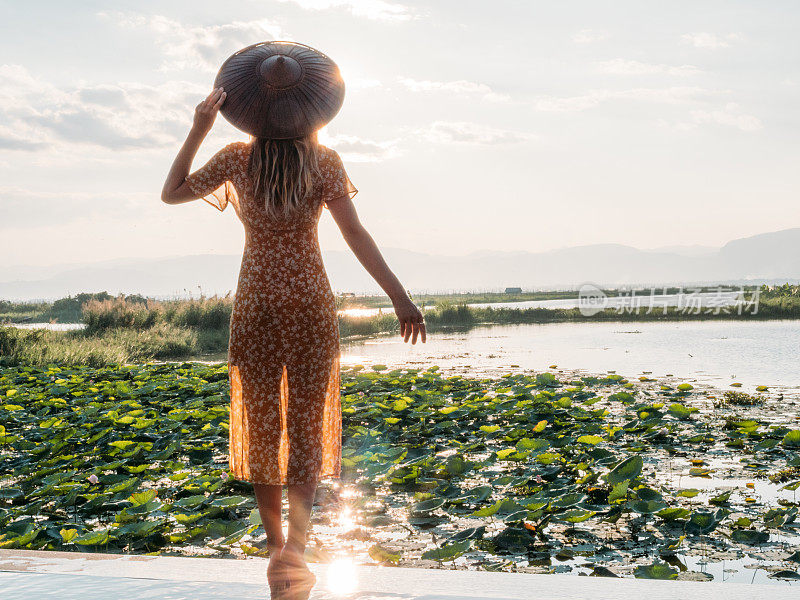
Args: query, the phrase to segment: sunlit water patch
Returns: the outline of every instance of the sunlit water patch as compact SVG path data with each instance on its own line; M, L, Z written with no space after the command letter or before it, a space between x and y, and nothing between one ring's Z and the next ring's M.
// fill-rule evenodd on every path
M494 373L524 369L543 370L554 364L563 369L591 373L617 372L631 378L646 374L654 377L673 376L723 387L741 383L742 389L753 391L758 385L767 385L793 393L800 392L800 371L797 367L797 350L800 337L800 321L731 321L603 323L568 323L483 326L460 332L438 332L429 334L426 344L407 344L396 334L343 344L344 364L377 363L423 367L434 364L473 373Z

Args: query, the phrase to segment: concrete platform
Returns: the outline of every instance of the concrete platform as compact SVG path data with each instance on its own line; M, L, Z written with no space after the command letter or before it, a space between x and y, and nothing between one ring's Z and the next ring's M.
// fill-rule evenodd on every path
M365 566L355 566L345 562L328 564L309 564L319 579L311 600L357 599L362 600L705 600L721 598L728 600L779 600L800 598L800 585L749 585L737 583L652 581L587 577L572 575L543 575ZM267 599L266 559L250 558L244 560L13 550L0 550L0 597L4 600L55 598L62 600L156 600Z

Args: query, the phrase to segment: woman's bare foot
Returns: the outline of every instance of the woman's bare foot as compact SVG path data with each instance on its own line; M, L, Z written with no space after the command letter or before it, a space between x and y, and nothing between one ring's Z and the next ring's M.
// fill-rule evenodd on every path
M280 600L287 597L289 582L287 564L281 557L281 547L270 548L270 557L267 569L267 577L270 589L270 600Z
M316 577L309 569L304 558L304 549L289 541L284 545L280 556L281 560L286 566L286 571L288 576L289 586L287 600L307 600L316 582Z

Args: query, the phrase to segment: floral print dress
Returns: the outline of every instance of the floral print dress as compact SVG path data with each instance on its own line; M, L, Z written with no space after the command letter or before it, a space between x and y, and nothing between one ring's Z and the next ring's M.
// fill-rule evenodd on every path
M328 202L357 194L336 151L319 145L319 162L322 176L296 213L288 218L269 217L262 202L255 201L252 182L247 173L251 143L237 141L222 148L203 166L185 179L194 193L222 212L231 203L245 230L245 244L231 317L228 359L230 390L229 464L235 479L262 484L299 484L327 476L340 477L341 460L340 355L338 322L333 293L322 261L317 232L319 219Z

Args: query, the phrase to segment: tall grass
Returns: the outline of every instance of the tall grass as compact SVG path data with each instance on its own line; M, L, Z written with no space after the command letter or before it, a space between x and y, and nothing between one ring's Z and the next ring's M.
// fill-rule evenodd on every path
M82 331L57 332L41 329L29 330L10 327L0 327L0 359L9 363L80 365L99 366L151 360L178 359L194 354L198 345L198 333L165 322L143 330L124 328L107 329L102 335L92 335Z
M344 338L375 335L381 333L388 333L396 330L399 331L399 324L394 313L386 313L378 315L357 317L345 315L339 315L339 325L340 337Z
M88 334L96 334L112 328L128 328L138 330L148 329L157 324L167 324L201 330L225 329L229 325L232 308L232 299L228 297L215 297L186 300L160 301L149 299L143 302L132 302L123 298L117 298L106 300L90 300L83 306L83 319Z

